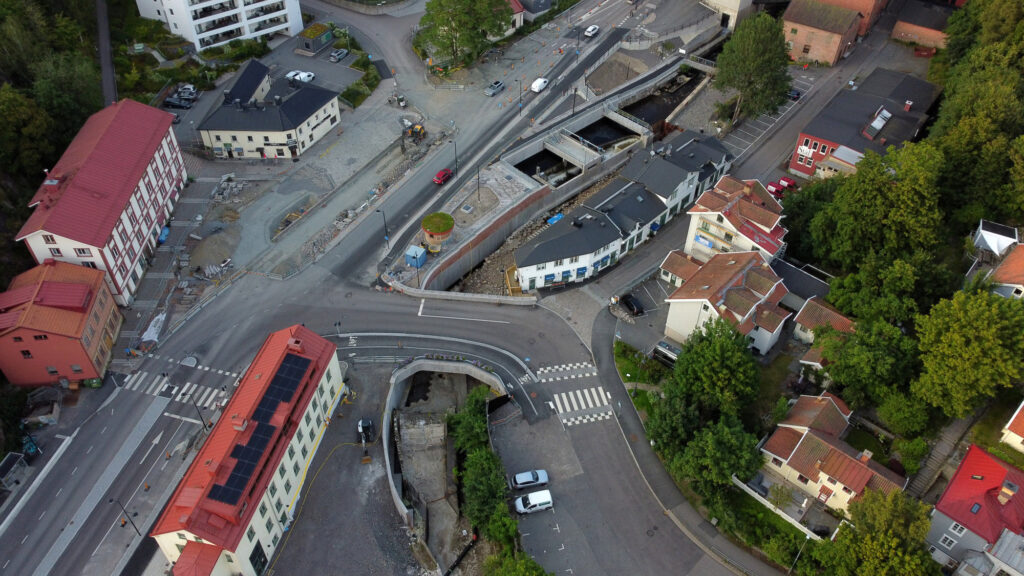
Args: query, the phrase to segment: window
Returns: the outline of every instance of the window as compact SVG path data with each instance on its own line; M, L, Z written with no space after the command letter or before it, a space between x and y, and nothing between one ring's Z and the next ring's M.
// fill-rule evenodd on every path
M276 151L277 155L280 156L285 156L284 149L281 148L277 148Z
M559 259L554 262L554 266L562 266L563 264L563 259Z
M48 335L35 335L34 334L33 339L37 341L43 341L48 339Z
M33 357L30 351L31 350L21 350L21 354L23 359L32 359Z
M964 526L954 522L952 526L950 526L949 531L957 535L963 535L966 529Z
M783 465L783 461L778 458L777 458L772 457L772 464L776 466L776 467L780 467Z
M950 550L955 546L956 542L955 540L944 534L940 540L940 545L941 545L948 550Z
M115 245L111 244L110 249L111 253L115 259L120 257L120 249Z
M834 478L828 477L826 478L828 483L834 485L836 484L836 480Z
M281 511L282 505L280 500L275 499L275 508L278 513L282 512Z
M58 373L56 367L52 366L47 366L46 369L49 375L57 375Z
M174 15L173 9L168 9L170 15Z
M222 140L220 135L215 135L215 141L217 142L221 142Z
M290 458L294 458L295 456L295 451L293 446L289 445L288 450L289 459Z
M118 266L118 271L119 275L123 277L127 274L127 270L126 265L122 264Z
M279 539L280 538L279 535L275 534L272 539L272 546L275 547L278 545Z
M803 142L803 146L805 147L809 146L810 142L809 138L805 138Z
M204 542L202 538L198 537L196 537L195 540L195 542L199 543L203 543Z
M80 365L71 365L71 369L73 373L79 374L83 372L83 371Z
M87 268L96 269L97 269L97 267L95 263L87 261L81 263L82 266Z
M303 445L301 449L302 454L304 459L307 458L308 454L308 452L307 448Z
M308 426L311 422L311 417L309 413L307 412L305 416L305 422Z
M853 491L849 488L844 486L842 489L844 493L848 495L852 495L853 493Z
M259 508L259 513L261 517L267 516L266 515L268 509L265 502L261 502Z
M331 371L329 367L326 372L326 380L329 384L330 383L333 377L333 376ZM318 388L318 393L322 393L323 389L321 387L319 390Z
M805 44L802 49L802 53L805 54L809 54L811 47L809 44Z
M13 342L22 342L23 340L23 338L19 336L15 336L14 338L13 336Z
M42 237L43 239L45 244L56 244L55 236L51 235L43 235Z
M805 157L802 155L798 155L798 159L797 160L798 164L803 165L805 160Z
M972 514L976 514L980 511L981 507L982 506L978 503L974 503L971 508L970 510Z
M546 269L546 263L541 263L536 265L536 268L538 271Z
M286 493L290 493L291 491L291 485L290 481L287 481L287 479L284 485L284 489Z
M298 462L295 462L293 465L293 473L297 476L298 476L300 469Z
M811 150L813 151L817 151L819 146L819 143L816 141L812 143Z
M723 223L724 221L724 217L720 214L718 214L716 219L718 223Z
M266 529L268 533L272 532L273 524L273 518L268 518L265 524Z
M732 242L733 240L733 235L730 233L724 233L724 238L726 242Z
M75 255L81 257L91 257L91 250L88 248L74 248Z
M181 540L187 540L187 538L185 535L185 534L179 532L177 535Z
M133 227L137 225L137 219L133 211L128 211L128 218L130 223Z
M271 496L275 496L277 491L277 488L275 483L271 482L269 490L269 492Z
M269 143L269 137L267 136L263 136L263 142L265 143Z
M247 138L248 142L252 142L254 141L252 136L248 136Z
M58 248L50 248L49 251L51 255L51 256L58 257L62 256L62 251Z
M571 263L578 263L579 259L579 257L578 256L574 256L569 259L570 264Z
M232 142L237 142L237 136L233 135L231 137Z
M809 480L804 476L801 473L797 478L800 483L804 484L808 484Z

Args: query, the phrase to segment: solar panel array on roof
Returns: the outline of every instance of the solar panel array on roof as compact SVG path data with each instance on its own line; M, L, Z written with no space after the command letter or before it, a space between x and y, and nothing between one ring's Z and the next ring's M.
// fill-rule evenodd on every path
M237 503L257 467L277 427L269 424L280 403L289 403L310 364L310 359L292 354L287 354L253 413L252 419L257 423L256 428L246 445L236 444L229 455L237 461L225 484L216 484L209 490L209 498L233 505Z

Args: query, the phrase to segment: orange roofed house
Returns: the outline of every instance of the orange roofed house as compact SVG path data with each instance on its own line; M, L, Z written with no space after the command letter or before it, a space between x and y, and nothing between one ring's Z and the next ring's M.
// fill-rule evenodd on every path
M827 392L819 396L801 395L791 407L788 414L761 448L769 461L764 467L771 473L780 475L806 495L816 499L830 508L847 511L849 503L859 497L867 489L878 490L887 494L895 490L904 490L907 479L872 460L870 451L859 452L841 439L848 427L851 411L842 399Z
M0 293L0 368L12 384L23 386L55 384L62 380L73 382L103 377L122 318L106 285L102 271L52 260L48 260L13 279L7 292Z
M815 340L815 331L824 326L828 326L844 334L848 334L854 332L854 322L815 295L806 300L794 319L795 327L793 335L798 340L806 344L813 344L803 356L799 362L819 370L823 369L822 349L821 345L813 345Z
M721 253L757 250L769 261L782 254L785 245L783 239L788 230L781 226L782 214L782 205L770 195L758 180L741 180L727 174L721 178L713 189L702 193L688 213L691 217L684 252L706 263L715 254Z
M294 513L294 509L308 467L318 447L329 418L346 389L336 354L336 346L303 326L294 326L271 334L260 349L212 431L167 504L151 534L174 567L174 575L237 574L255 576L263 573Z
M782 281L769 266L767 261L759 252L751 251L716 255L685 278L682 285L668 297L669 309L665 331L666 336L679 342L685 342L688 337L714 318L722 317L749 338L751 347L761 354L766 353L777 343L784 321L792 314L777 305L788 292Z

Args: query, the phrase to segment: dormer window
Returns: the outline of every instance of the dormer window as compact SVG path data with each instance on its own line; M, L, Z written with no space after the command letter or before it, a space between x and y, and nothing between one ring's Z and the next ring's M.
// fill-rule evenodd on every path
M978 513L981 509L981 504L979 503L975 503L970 507L970 512L973 514L978 514Z

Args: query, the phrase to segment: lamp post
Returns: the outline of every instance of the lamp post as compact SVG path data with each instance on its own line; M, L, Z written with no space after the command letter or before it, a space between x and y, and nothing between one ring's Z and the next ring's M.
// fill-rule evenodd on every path
M453 139L448 141L453 144L454 148L454 155L455 159L454 174L458 176L458 165L457 142Z
M519 116L521 119L522 113L522 86L521 79L516 79L517 84L519 93Z
M480 176L480 166L478 163L477 170L477 195L478 205L480 202L480 187L481 183Z
M132 526L140 537L142 536L138 528L132 519L131 515L129 515L124 505L120 500L115 498L111 498L108 503L112 503L116 502L121 508L125 518L130 522Z
M200 409L195 401L195 394L191 392L188 396L191 402L196 410L204 430L208 429L207 423L202 414Z
M577 92L577 88L575 85L573 88L573 92L572 111L571 116L574 116L575 112L576 100Z
M576 55L576 65L580 64L579 63L579 61L580 47L579 49L580 41L580 37L581 31L578 26L577 28L577 32Z
M387 250L390 251L389 232L386 219L386 214L380 209L376 209L375 211L381 214L383 219L385 235Z

